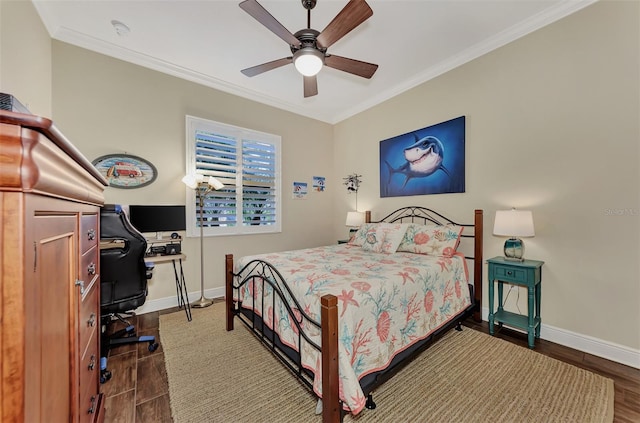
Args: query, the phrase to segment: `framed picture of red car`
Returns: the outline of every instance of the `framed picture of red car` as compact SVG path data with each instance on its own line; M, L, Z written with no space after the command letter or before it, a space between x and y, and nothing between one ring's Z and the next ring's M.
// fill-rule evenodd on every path
M96 158L92 163L96 168L108 181L110 187L127 189L134 188L139 188L150 184L157 178L157 172L155 166L147 160L136 156L125 154L111 154Z

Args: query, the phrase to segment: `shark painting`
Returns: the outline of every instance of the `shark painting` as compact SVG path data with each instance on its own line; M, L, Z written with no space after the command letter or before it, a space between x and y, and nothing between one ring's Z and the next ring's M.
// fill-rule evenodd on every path
M465 116L461 117L386 140L380 142L380 187L381 197L443 193L464 192L464 170Z
M444 152L444 148L441 141L437 138L432 136L427 136L421 139L414 133L416 139L415 143L404 149L404 156L407 162L395 170L385 159L389 172L389 184L392 176L396 173L400 173L405 175L405 180L402 186L403 189L411 178L426 177L441 169L449 178L451 176L443 164Z

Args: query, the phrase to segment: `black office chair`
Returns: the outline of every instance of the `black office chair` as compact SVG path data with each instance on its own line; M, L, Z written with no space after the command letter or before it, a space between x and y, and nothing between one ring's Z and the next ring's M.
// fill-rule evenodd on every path
M131 224L126 214L119 205L105 205L101 211L100 220L100 239L101 243L100 258L101 283L100 288L102 332L101 365L101 382L105 382L112 376L106 368L107 357L109 349L120 345L136 343L149 343L148 351L155 351L158 347L154 336L137 336L134 328L122 315L132 316L134 310L145 303L147 292L147 282L151 277L153 264L145 262L145 255L147 247L146 239ZM108 325L117 320L123 322L127 327L110 335L106 335L106 329Z

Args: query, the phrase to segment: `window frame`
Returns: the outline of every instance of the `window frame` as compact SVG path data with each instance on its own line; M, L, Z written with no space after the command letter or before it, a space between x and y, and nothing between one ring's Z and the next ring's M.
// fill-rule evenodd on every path
M221 178L214 174L212 176L216 177L227 187L235 182L236 208L239 223L230 227L203 227L203 236L210 236L245 235L282 232L282 209L281 205L282 193L281 168L281 136L240 127L193 116L186 115L186 174L195 173L210 174L196 168L196 131L210 132L235 139L237 148L237 159L235 163L235 181L229 178ZM242 218L243 204L243 156L242 152L244 140L269 144L273 146L275 154L275 179L274 183L275 223L268 225L245 225ZM197 203L198 199L195 190L186 186L186 236L191 237L200 237L200 227L197 222L199 210ZM208 195L215 195L214 192Z

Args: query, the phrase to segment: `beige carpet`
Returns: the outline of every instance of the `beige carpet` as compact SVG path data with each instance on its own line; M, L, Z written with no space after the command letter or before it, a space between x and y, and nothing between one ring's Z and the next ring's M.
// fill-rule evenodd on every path
M452 331L373 394L378 407L374 410L364 410L357 416L345 416L345 422L510 422L580 422L613 422L614 389L612 380L465 327L462 332ZM220 303L205 309L193 309L193 322L188 323L183 312L160 316L160 339L163 345L168 376L172 415L175 423L198 422L278 423L282 422L319 423L322 419L314 414L316 400L306 388L301 384L237 320L235 331L224 331L224 305Z

